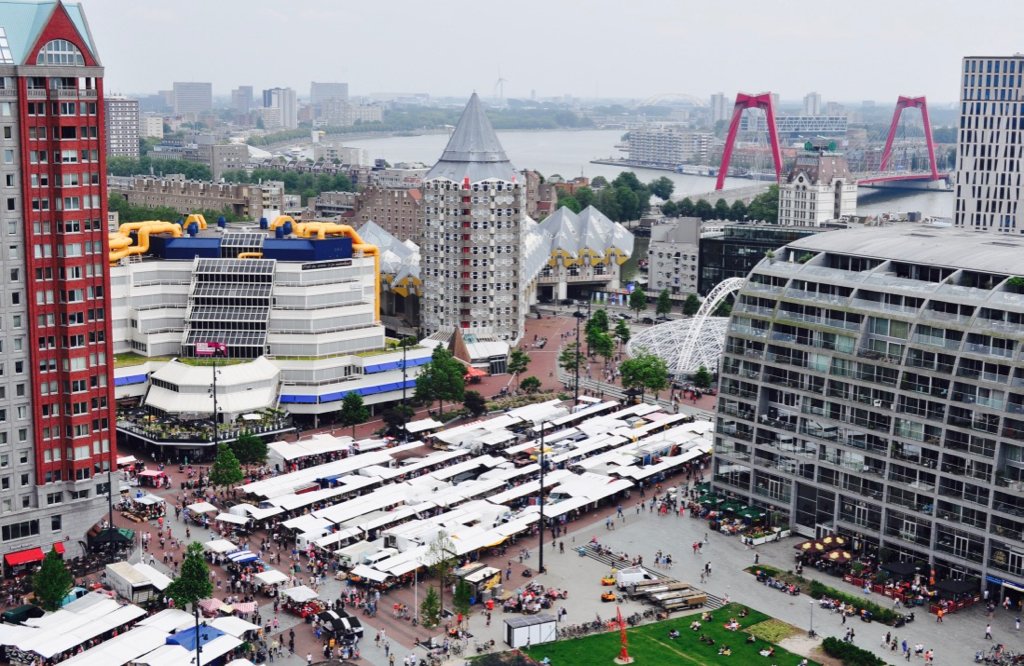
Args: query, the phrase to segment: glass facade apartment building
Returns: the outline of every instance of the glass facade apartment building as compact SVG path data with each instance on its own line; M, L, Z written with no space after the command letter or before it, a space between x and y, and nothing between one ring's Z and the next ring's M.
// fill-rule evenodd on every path
M850 537L855 547L890 558L928 563L940 578L964 579L1012 590L1024 587L1024 279L1019 278L1024 242L951 228L904 225L829 232L798 239L756 265L738 296L727 333L718 400L713 488L781 513L796 532L812 537L833 531Z

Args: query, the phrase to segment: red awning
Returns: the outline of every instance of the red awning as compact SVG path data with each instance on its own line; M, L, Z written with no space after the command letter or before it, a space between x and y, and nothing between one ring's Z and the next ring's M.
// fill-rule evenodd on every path
M468 365L465 375L469 377L485 377L489 374L485 371Z
M165 476L165 473L158 470L144 470L138 473L138 476L143 477L152 477Z
M65 548L62 542L55 542L53 545L53 549L59 554L61 555L65 554Z
M5 554L5 559L8 565L12 566L16 566L30 563L40 561L44 559L44 553L40 547L32 548Z

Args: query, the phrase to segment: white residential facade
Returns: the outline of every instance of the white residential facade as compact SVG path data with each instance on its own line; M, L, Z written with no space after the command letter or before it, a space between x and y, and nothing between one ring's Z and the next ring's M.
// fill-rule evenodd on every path
M954 181L955 195L954 226L976 231L1015 234L1024 234L1022 174L1020 151L1024 137L1024 126L1020 122L1022 105L1024 101L1024 54L1011 56L965 57L963 63L960 96L960 128L957 146L957 163Z
M857 196L857 182L850 173L846 159L841 155L827 152L799 155L794 166L779 188L779 201L778 224L785 226L817 227L829 221L856 214Z

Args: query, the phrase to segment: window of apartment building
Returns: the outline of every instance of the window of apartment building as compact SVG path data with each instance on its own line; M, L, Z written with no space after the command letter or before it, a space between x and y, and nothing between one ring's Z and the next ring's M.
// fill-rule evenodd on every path
M0 539L7 541L37 535L39 534L39 520L29 520L0 527Z
M60 531L62 528L62 519L60 515L51 516L50 523L51 521L51 531L56 532Z
M46 496L46 501L47 505L51 505L60 504L63 502L63 492L57 491L59 492L49 493Z

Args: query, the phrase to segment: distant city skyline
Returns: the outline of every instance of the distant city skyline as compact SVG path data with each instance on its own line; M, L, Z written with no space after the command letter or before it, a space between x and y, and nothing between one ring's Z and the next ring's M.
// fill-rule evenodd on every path
M582 5L525 0L505 9L458 0L440 2L348 3L303 1L284 5L266 0L214 3L191 0L134 3L82 0L106 70L109 90L131 95L170 89L173 81L212 81L214 96L224 97L241 84L257 88L290 87L307 99L310 81L347 81L352 97L381 92L428 93L433 96L494 97L499 76L507 98L556 97L643 99L664 93L687 93L707 103L710 94L773 91L786 101L800 100L812 90L826 101L890 103L899 95L926 95L935 104L957 101L960 63L964 56L1012 54L1022 49L1017 27L1024 23L1024 2L937 0L926 5L869 0L840 9L830 4L638 0L630 4ZM451 33L453 16L461 17L459 33ZM979 17L999 17L976 30ZM157 34L180 36L173 41L152 39Z

